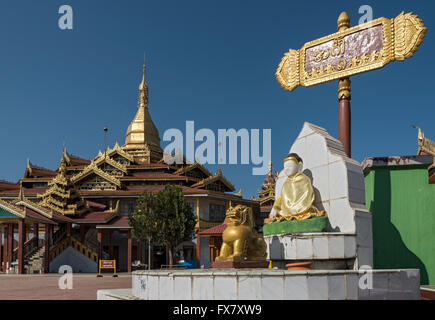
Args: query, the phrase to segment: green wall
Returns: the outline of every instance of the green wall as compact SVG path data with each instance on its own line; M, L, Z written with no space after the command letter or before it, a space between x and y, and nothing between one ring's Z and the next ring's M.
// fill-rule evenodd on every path
M374 269L416 268L420 269L422 284L435 284L435 185L428 184L428 174L427 165L419 166L374 167L365 175L366 197L366 206L372 212L374 259Z
M17 218L17 216L1 208L0 209L0 218Z

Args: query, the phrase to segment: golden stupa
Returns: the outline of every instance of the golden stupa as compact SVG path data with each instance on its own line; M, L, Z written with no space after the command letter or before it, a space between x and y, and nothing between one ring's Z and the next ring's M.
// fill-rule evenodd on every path
M158 160L162 158L163 151L160 146L160 139L158 130L152 120L148 108L148 86L145 77L145 64L144 62L142 80L139 86L139 93L138 110L133 120L128 127L127 131L125 144L122 148L132 154L139 163L150 163L151 159Z

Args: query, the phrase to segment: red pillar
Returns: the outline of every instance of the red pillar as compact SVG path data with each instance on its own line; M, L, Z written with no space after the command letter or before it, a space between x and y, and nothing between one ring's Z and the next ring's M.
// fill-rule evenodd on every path
M67 237L71 237L72 235L72 223L67 223Z
M26 239L26 233L24 219L20 218L18 221L18 236L19 234L18 241L18 274L23 274L24 272L24 243Z
M44 262L44 272L47 273L49 272L49 258L50 246L51 232L52 226L49 224L45 224L45 237L44 241L45 243Z
M103 259L102 254L102 230L100 229L98 229L97 237L98 247L98 259L101 260Z
M339 139L343 145L346 154L350 159L351 155L351 116L350 101L350 97L343 97L339 101L339 116L338 133Z
M4 232L2 227L0 235L0 272L4 271L3 270L2 266L3 264L3 244L2 240Z
M84 225L80 225L80 240L83 244L85 241L86 231L86 227Z
M109 251L110 259L113 260L114 260L114 256L113 243L113 232L111 229L109 232Z
M34 240L36 243L37 248L39 245L39 225L38 223L34 223L33 226L33 233L35 240Z
M197 243L196 252L197 260L196 258L197 262L197 268L200 268L200 237L199 232L198 230L197 237Z
M6 224L4 230L4 234L3 253L3 271L5 274L6 270L6 266L8 259L8 246L9 230L9 226L10 225Z
M128 230L128 272L131 272L132 270L132 243L131 230Z
M341 142L344 148L346 155L351 159L351 112L350 108L351 92L351 82L349 78L343 78L338 81L339 116L338 125L338 135ZM346 12L340 13L337 23L337 28L339 32L350 28L350 20Z
M0 272L2 272L3 268L2 270L3 260L3 240L2 242L3 236L3 230L2 228L0 235Z
M14 242L14 224L10 223L12 224L9 224L8 250L8 267L10 268L12 263L12 259Z

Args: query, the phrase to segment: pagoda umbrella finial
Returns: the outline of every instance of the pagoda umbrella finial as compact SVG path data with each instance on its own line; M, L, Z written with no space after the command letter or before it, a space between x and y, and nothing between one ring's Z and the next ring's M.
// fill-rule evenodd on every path
M26 200L25 199L23 188L22 184L20 182L20 188L18 198L17 200L22 201Z
M64 176L66 175L66 162L64 157L62 157L59 169L59 173Z
M144 58L143 71L142 80L139 86L139 107L147 107L148 105L148 86L146 82L146 71L145 56L145 52L144 54Z
M104 158L106 158L107 146L107 136L108 128L106 127L104 127L103 131L104 129Z

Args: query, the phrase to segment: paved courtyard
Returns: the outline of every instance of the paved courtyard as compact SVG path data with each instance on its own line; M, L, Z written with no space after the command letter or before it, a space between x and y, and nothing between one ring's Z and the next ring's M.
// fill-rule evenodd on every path
M0 300L96 300L97 296L97 290L102 289L131 288L132 284L131 274L121 274L116 278L108 275L101 278L97 278L96 274L73 274L73 289L60 289L58 284L61 274L37 275L10 275L0 274Z

